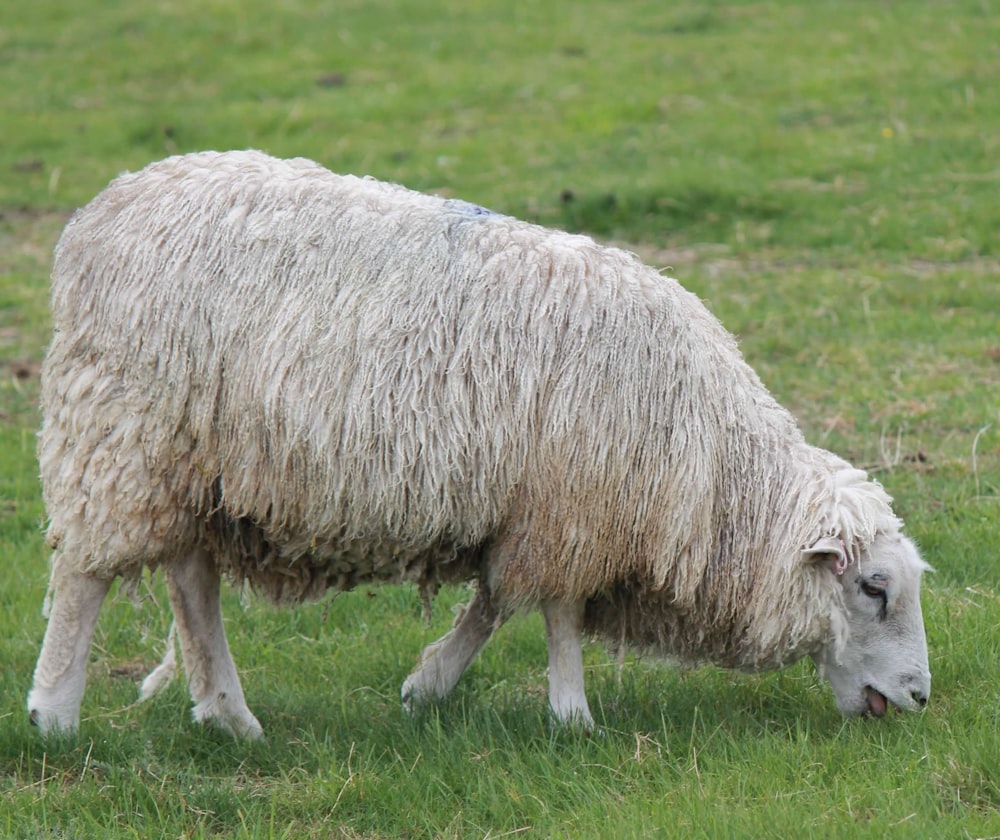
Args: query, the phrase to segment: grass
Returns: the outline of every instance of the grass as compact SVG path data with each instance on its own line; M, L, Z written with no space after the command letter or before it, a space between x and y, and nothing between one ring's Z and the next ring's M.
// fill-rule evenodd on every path
M0 624L4 667L0 676L0 838L135 837L785 837L808 830L824 837L1000 837L1000 336L998 154L1000 10L987 0L903 2L544 3L435 0L324 4L298 0L98 4L86 11L52 0L6 8L0 30L0 501ZM487 648L447 702L409 719L398 706L398 687L424 644L444 631L464 589L445 590L427 628L416 592L404 587L354 592L294 611L277 612L227 592L228 631L250 704L268 732L267 744L242 744L192 725L182 680L147 705L133 707L136 680L158 660L168 624L161 581L151 582L140 610L120 596L101 615L79 738L44 742L25 724L24 699L42 633L46 562L34 450L39 364L48 333L47 280L52 245L67 217L119 172L178 151L249 146L317 159L334 170L371 174L626 245L681 279L739 336L746 356L812 439L875 472L936 570L923 596L935 689L927 712L880 721L843 721L808 664L753 678L708 668L682 674L631 658L621 668L595 646L586 650L589 694L603 733L592 739L551 727L545 715L544 632L537 615L512 621Z

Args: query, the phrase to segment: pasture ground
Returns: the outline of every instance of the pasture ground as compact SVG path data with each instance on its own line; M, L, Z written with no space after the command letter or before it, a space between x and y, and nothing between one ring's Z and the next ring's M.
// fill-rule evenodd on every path
M6 5L0 24L0 647L0 837L31 838L771 837L1000 837L1000 169L1000 8L991 1L569 2L222 0L79 5L35 0ZM448 702L410 718L399 708L398 688L424 644L444 631L465 590L446 590L426 627L416 591L403 587L358 591L285 613L226 593L228 632L250 704L269 733L266 744L239 743L191 724L183 679L147 705L132 707L138 678L159 660L168 622L161 582L149 585L141 610L119 597L101 613L79 738L43 742L27 724L24 701L42 634L46 563L34 446L40 361L47 338L47 280L53 243L69 215L118 173L178 151L249 147L314 158L334 170L375 175L628 246L702 296L731 331L770 389L797 414L809 439L869 468L884 483L936 573L926 580L924 603L934 683L925 713L844 722L808 662L759 678L707 668L682 674L636 658L619 665L595 645L586 652L590 700L604 732L590 739L550 726L545 710L545 633L536 615L513 620L483 653Z

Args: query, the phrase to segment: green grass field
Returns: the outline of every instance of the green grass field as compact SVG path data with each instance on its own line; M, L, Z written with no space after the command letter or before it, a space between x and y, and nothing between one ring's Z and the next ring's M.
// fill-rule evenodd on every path
M74 4L38 0L7 4L0 19L0 788L0 837L19 838L788 837L1000 838L1000 30L1000 8L990 0L863 2L535 2L227 0ZM48 572L34 446L40 360L48 337L47 282L53 244L69 214L120 172L179 151L250 147L312 158L337 171L370 174L627 246L701 295L732 332L767 385L798 417L808 438L875 472L937 572L927 578L923 598L935 687L923 714L844 722L810 663L755 678L707 668L681 674L646 660L613 661L597 645L587 648L588 693L603 734L590 738L551 726L546 715L544 629L538 616L518 617L500 632L446 703L409 718L398 703L398 688L424 645L446 629L464 590L445 590L427 627L416 591L402 587L353 592L293 611L277 611L229 591L224 599L230 640L250 704L269 735L265 744L243 744L192 724L183 679L149 703L133 708L137 681L159 660L169 621L161 581L152 581L140 609L120 596L101 613L78 738L44 741L28 726L24 702L44 628L40 612Z

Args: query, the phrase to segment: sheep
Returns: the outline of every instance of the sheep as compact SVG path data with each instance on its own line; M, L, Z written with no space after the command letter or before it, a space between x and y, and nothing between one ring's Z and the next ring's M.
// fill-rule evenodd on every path
M46 630L28 701L30 717L44 732L77 730L91 639L100 606L115 578L134 584L145 570L163 568L196 720L214 723L238 736L259 737L263 729L249 709L226 641L219 605L221 575L286 606L365 583L413 581L427 599L445 582L474 582L475 594L448 634L426 648L401 690L406 707L446 696L489 637L515 612L540 609L547 629L550 712L564 724L594 727L584 688L581 640L590 636L676 662L709 663L755 673L811 656L829 681L841 713L874 715L926 705L931 684L918 588L925 565L881 486L837 456L806 443L791 414L771 397L728 333L697 297L629 253L454 200L425 195L373 179L334 175L314 162L240 151L176 156L119 177L69 221L56 247L52 277L53 338L44 362L39 458L52 559ZM173 664L170 653L145 686L148 694Z

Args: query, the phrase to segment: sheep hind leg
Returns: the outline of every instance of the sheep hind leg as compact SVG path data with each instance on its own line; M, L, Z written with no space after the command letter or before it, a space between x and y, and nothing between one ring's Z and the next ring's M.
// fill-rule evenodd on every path
M111 580L65 569L58 554L54 561L50 591L52 598L48 613L48 622L42 647L34 674L33 685L28 697L28 709L31 721L45 734L57 731L70 732L78 730L80 707L85 687L87 662L99 611L111 585Z
M226 639L220 604L220 576L210 555L202 549L196 549L181 559L166 566L168 591L191 697L194 702L193 717L198 722L211 721L236 737L260 738L264 731L247 706L237 672Z
M473 599L458 616L451 631L425 648L417 665L404 682L401 691L403 705L408 710L412 710L416 704L445 698L454 687L463 673L492 635L506 620L508 613L497 608L482 586Z
M551 709L557 720L592 731L594 724L585 693L581 640L583 628L585 600L572 602L550 601L543 603L541 608L545 619L548 649L549 681L549 700Z

